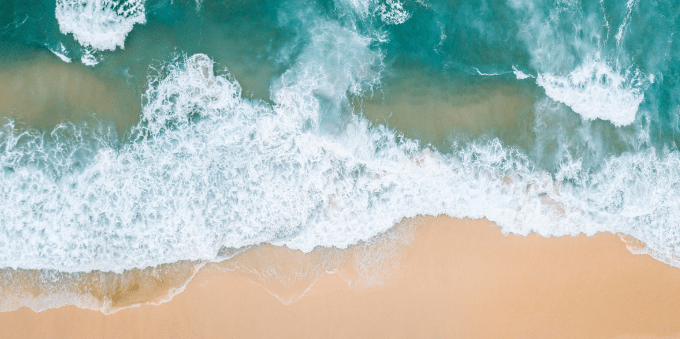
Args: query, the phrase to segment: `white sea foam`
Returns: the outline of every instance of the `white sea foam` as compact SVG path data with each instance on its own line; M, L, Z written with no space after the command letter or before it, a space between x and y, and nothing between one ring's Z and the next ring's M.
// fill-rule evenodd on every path
M63 61L67 63L69 63L73 60L67 56L68 52L63 44L59 43L59 44L58 48L48 47L49 50Z
M239 84L224 74L215 75L209 57L200 54L172 62L148 82L141 123L134 129L132 141L118 148L106 129L61 125L49 136L31 130L19 131L10 123L0 131L0 210L0 267L59 270L64 272L119 271L187 260L218 260L220 251L266 242L310 252L316 246L343 248L386 231L406 216L447 214L453 217L487 218L498 223L505 231L526 234L532 231L545 236L609 231L626 233L648 243L657 259L673 260L680 237L676 226L680 220L680 156L675 152L659 155L651 151L610 158L597 170L584 169L579 159L567 161L556 176L536 168L520 151L503 146L498 140L455 146L449 155L431 151L383 126L371 125L363 116L342 116L349 95L359 95L371 91L379 82L382 65L382 52L372 47L372 40L339 23L317 20L310 29L312 39L298 54L296 63L272 85L272 104L242 98Z
M523 72L517 69L516 66L512 65L513 72L518 80L521 80L529 78L533 78L533 76L531 75L526 74Z
M71 59L64 54L66 52L64 47L65 46L61 45L61 50L62 51L58 52L52 49L49 50L63 61L67 63L71 63Z
M58 52L57 52L53 50L49 50L63 61L67 63L70 63L71 61L72 60L63 54Z
M502 73L485 73L481 72L478 68L474 67L474 68L479 75L486 76L498 76L504 74Z
M626 16L625 16L623 21L619 27L619 29L615 37L616 38L617 46L621 41L625 35L625 34L628 29L628 23L630 22L633 9L637 3L637 1L635 0L628 0L627 5L626 3L627 11Z
M513 71L512 72L516 77L518 80L522 80L528 78L533 78L533 76L532 75L528 75L519 70L513 65L512 67ZM484 76L498 76L510 73L509 71L502 72L498 73L487 73L481 72L478 68L474 67L473 67L477 73L478 74Z
M60 30L64 34L72 33L74 37L81 45L99 50L114 50L119 47L123 49L126 36L133 28L134 24L144 24L146 20L144 4L144 0L57 0L55 14Z
M590 13L585 13L583 7L576 2L565 1L556 6L546 8L543 2L531 0L512 0L508 3L516 9L519 19L519 38L523 40L531 56L531 63L539 72L536 80L537 84L544 88L548 96L567 105L586 120L601 119L611 121L616 127L634 123L638 109L644 98L644 92L653 79L640 71L640 67L631 62L631 53L618 44L625 34L635 4L634 0L628 2L626 15L615 38L616 44L605 44L608 36L603 34L603 25L609 30L609 24L606 17L600 18Z
M403 4L397 0L386 0L385 3L379 4L375 11L379 16L383 22L392 25L397 25L401 24L405 22L410 18L410 14L403 8Z
M596 119L610 120L616 126L630 125L634 120L639 107L644 98L643 87L650 82L637 70L633 72L627 71L622 75L605 62L600 60L590 59L565 76L548 73L540 73L537 78L537 84L544 88L547 95L557 101L566 104L585 119L591 120Z
M95 56L93 55L91 51L87 50L86 50L81 57L81 61L84 65L89 66L94 66L98 64L99 62Z

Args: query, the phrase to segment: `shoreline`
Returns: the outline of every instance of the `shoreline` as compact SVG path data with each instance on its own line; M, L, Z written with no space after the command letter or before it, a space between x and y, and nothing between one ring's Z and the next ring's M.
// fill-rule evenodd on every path
M25 307L15 311L0 313L1 338L135 338L227 338L295 338L335 337L420 338L443 337L479 338L670 338L680 336L680 270L645 255L633 255L617 235L604 233L588 236L544 238L532 233L528 236L502 234L498 226L486 220L462 220L442 216L416 218L415 224L396 226L396 236L345 250L329 249L304 253L270 245L258 246L223 262L204 265L183 290L167 303L126 308L110 314L68 306L36 313Z

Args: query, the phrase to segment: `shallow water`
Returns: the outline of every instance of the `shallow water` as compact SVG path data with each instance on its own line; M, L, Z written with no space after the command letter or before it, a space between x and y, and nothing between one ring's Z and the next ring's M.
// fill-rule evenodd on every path
M617 232L641 240L653 257L678 267L676 248L680 242L680 176L678 82L678 5L673 2L540 1L522 0L469 2L372 0L302 1L141 1L67 0L5 1L0 20L0 109L4 124L0 131L0 264L5 276L25 275L65 293L40 305L85 304L68 284L77 276L112 275L171 264L222 261L225 253L264 243L310 252L316 248L346 248L384 233L405 217L446 214L453 217L488 218L508 232L552 236ZM14 301L0 305L3 310L22 306ZM182 270L176 282L186 281L190 270Z
M61 122L73 122L97 119L112 122L121 131L125 131L138 122L141 111L139 100L119 79L107 77L79 65L65 63L44 52L35 51L29 58L6 64L0 71L3 82L0 86L0 92L3 96L0 102L0 111L4 117L23 124L27 127L43 130L51 130Z
M518 83L512 79L485 79L481 81L473 76L465 76L460 79L443 81L425 70L413 69L400 69L395 77L384 79L380 92L362 100L358 109L371 121L376 124L384 124L426 145L430 144L444 152L449 152L454 142L467 142L482 138L500 138L504 144L519 147L525 150L530 150L535 142L535 134L532 128L534 117L534 103L542 94L530 83L526 84Z

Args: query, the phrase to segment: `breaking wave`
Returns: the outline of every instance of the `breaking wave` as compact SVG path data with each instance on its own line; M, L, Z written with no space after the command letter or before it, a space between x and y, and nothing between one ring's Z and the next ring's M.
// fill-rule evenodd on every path
M144 4L144 0L57 0L55 14L62 34L71 34L83 47L90 47L96 50L114 50L119 47L123 48L126 37L136 24L144 24L146 20Z

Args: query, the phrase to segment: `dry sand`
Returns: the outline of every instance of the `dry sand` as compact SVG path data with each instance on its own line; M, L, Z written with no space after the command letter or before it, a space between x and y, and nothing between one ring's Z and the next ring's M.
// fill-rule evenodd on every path
M372 268L392 275L380 285L367 286L361 279L356 263L347 262L336 274L323 274L303 297L287 306L263 288L263 284L273 291L273 285L240 271L225 273L224 268L233 268L235 262L252 264L263 258L299 263L314 264L314 255L263 246L234 259L231 264L205 266L182 292L166 303L125 309L110 315L69 306L37 313L25 308L12 312L0 313L0 337L5 338L656 338L680 336L680 270L657 261L646 255L632 255L618 236L604 233L593 236L543 238L533 234L528 236L503 235L498 227L485 220L458 220L446 217L422 218L412 230L414 237L410 245L388 246L402 254Z

